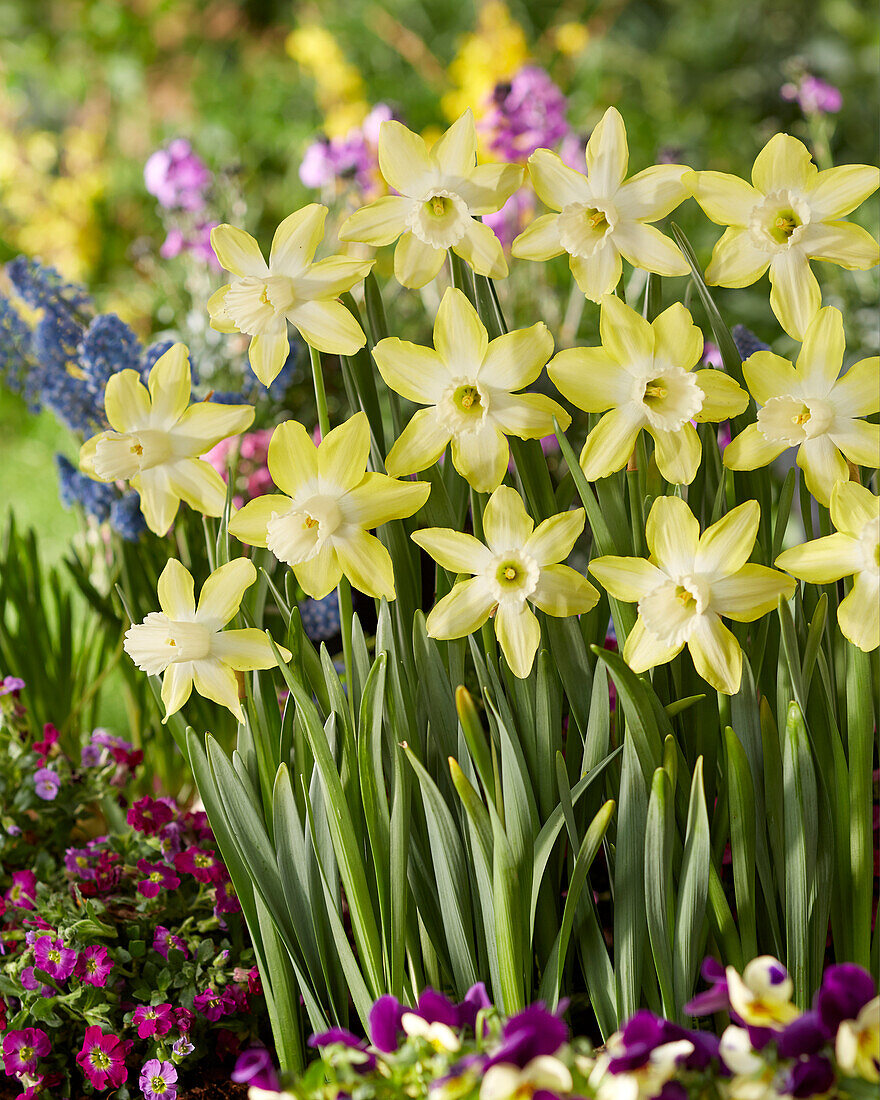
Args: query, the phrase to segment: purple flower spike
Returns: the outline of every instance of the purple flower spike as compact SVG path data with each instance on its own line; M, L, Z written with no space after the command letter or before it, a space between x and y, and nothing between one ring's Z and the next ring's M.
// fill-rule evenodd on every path
M369 1016L369 1028L371 1040L374 1047L385 1053L392 1053L398 1049L398 1036L402 1029L401 1022L404 1010L399 1001L393 995L387 994L381 997L374 1003Z
M876 996L876 986L869 973L857 965L849 963L843 963L829 967L825 972L822 985L815 998L815 1006L823 1025L831 1036L836 1034L839 1024L844 1020L855 1019L862 1007Z

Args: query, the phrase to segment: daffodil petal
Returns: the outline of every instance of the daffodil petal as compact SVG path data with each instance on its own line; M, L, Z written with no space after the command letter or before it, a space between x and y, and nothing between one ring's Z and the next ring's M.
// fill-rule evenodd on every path
M492 495L486 505L483 517L483 529L486 542L490 549L495 553L521 548L532 533L535 524L527 513L521 497L515 490L506 486L500 486Z
M748 230L737 227L727 229L714 247L711 259L705 273L706 281L709 285L729 287L743 287L751 285L764 274L770 264L770 254L754 247L751 243Z
M699 466L702 451L699 437L693 425L686 423L677 431L666 431L658 429L648 428L655 441L655 459L661 475L672 484L691 484Z
M720 370L712 369L695 371L694 377L704 396L703 403L700 411L694 418L698 423L723 421L742 414L748 406L749 396L734 379Z
M750 356L743 365L744 377L751 393L758 403L765 404L774 397L786 394L800 393L798 374L792 364L782 357L768 350L759 350Z
M757 424L750 424L724 448L723 463L727 468L735 470L752 470L766 465L788 449L788 444L767 439L760 431Z
M775 569L756 564L746 564L732 575L715 579L712 584L712 608L721 615L739 622L752 622L775 609L780 598L789 599L793 594L795 586L793 579Z
M426 285L438 274L446 256L446 249L436 248L419 240L410 230L400 237L394 252L394 273L397 280L402 286L413 289L418 289Z
M772 137L757 156L752 169L752 184L765 195L783 189L809 192L816 185L818 171L813 162L809 151L803 143L790 135L779 133Z
M303 299L310 301L319 301L337 297L341 294L348 291L368 274L374 262L337 255L324 259L312 264L296 279L296 292Z
M315 557L305 562L299 562L292 567L298 581L305 593L315 599L322 599L338 586L343 573L336 551L326 544Z
M342 538L334 538L334 547L341 568L353 586L367 595L378 599L384 597L390 601L395 598L394 575L392 561L387 549L376 537L362 530L356 530Z
M269 274L269 269L264 259L257 241L249 234L239 228L226 224L220 224L211 230L210 238L212 249L223 268L238 276L249 276L264 277Z
M141 510L148 528L159 536L165 535L170 527L178 510L180 497L171 489L166 469L154 468L143 472L130 482L139 494Z
M471 109L467 108L433 145L429 153L431 161L446 175L466 177L475 166L477 145L474 118Z
M813 396L827 395L839 376L845 351L845 339L842 314L835 307L824 307L818 311L812 319L805 333L801 350L797 358L796 370L804 392Z
M275 667L276 661L268 637L262 630L255 628L244 628L223 631L216 634L212 641L212 654L224 664L236 671L250 671ZM282 658L286 661L290 661L292 656L288 650L279 646Z
M192 662L176 662L168 666L163 675L161 697L165 710L165 717L163 722L179 711L188 700L191 694L193 685Z
M453 573L476 573L485 566L491 555L487 547L472 535L443 528L429 528L414 532L411 536L412 540L423 549L443 568Z
M192 508L206 515L219 516L223 513L227 494L227 486L217 471L205 460L198 458L182 459L167 466L168 483L172 491Z
M685 165L666 164L651 166L638 173L625 182L616 193L614 203L621 216L627 220L656 221L666 216L688 197L689 192L682 179L690 171Z
M613 236L615 245L624 258L636 267L669 277L689 274L690 268L676 243L654 226L639 222L621 222L614 231Z
M366 344L366 338L359 324L343 304L335 300L315 300L304 302L298 302L286 315L308 343L317 350L328 354L353 355Z
M380 124L378 147L379 166L382 175L391 188L401 194L420 198L433 177L435 170L423 139L395 120L387 120Z
M707 529L700 538L694 566L698 572L716 575L730 575L741 569L747 561L753 550L760 520L760 506L753 499L736 507Z
M420 404L437 404L450 381L450 372L436 350L393 337L380 340L373 349L373 357L381 375L387 386L407 399Z
M474 577L454 585L451 591L437 603L428 616L425 629L430 637L445 640L467 636L482 626L488 618L495 601L481 577Z
M239 557L221 566L209 575L201 590L196 614L197 620L218 629L234 618L238 612L245 592L256 580L257 574L254 565L248 558Z
M527 602L504 601L499 606L494 619L495 633L505 658L514 675L521 679L526 678L531 671L541 638L540 624Z
M289 342L285 325L285 331L252 337L249 347L249 361L256 376L263 385L269 387L280 372L289 355Z
M852 589L838 607L838 622L842 632L852 643L865 652L871 652L880 646L880 583L865 572L855 577Z
M149 423L151 404L149 392L133 369L125 369L111 375L106 384L104 398L105 415L112 428L123 434L144 427Z
M244 714L238 694L238 682L232 669L215 659L194 660L191 665L195 689L200 695L229 709L238 719L240 723L244 722Z
M690 313L681 303L676 303L663 311L652 323L654 335L654 356L657 360L688 370L699 361L703 353L704 343L702 333L694 323Z
M658 497L652 506L646 525L646 540L653 559L670 575L683 574L692 570L700 542L699 523L688 506L681 498L670 496Z
M644 421L631 404L617 408L613 408L602 417L594 429L588 435L580 456L580 464L586 478L591 481L606 477L625 466L631 456L639 432L644 425Z
M288 420L277 426L270 439L267 455L267 464L274 483L291 497L295 496L301 487L318 476L318 464L317 447L303 425L297 421Z
M552 382L565 398L584 411L594 413L599 413L623 403L630 397L633 386L633 377L602 347L590 348L574 348L561 351L548 363L547 372Z
M793 339L803 340L810 323L821 306L821 292L816 278L804 253L794 251L775 255L769 267L771 285L770 306L783 328Z
M158 581L158 596L161 609L171 620L183 620L191 617L195 610L194 583L191 573L176 559L170 558L163 569Z
M185 411L175 427L173 436L194 455L200 455L211 449L221 440L245 431L253 422L255 411L252 406L244 404L225 404L217 402L206 401L190 405Z
M541 522L525 541L524 550L542 567L565 561L570 553L585 524L585 514L582 508L553 515Z
M634 603L647 593L659 586L664 581L664 575L658 567L646 559L641 558L607 555L590 561L589 570L610 595L623 602Z
M561 405L550 397L536 393L512 394L502 393L493 394L491 407L493 419L505 434L512 435L525 439L538 439L553 433L553 419L556 418L562 430L567 429L571 422L570 416Z
M802 469L807 487L819 503L827 507L830 502L831 493L837 480L845 480L849 477L847 463L829 436L821 436L805 440L798 449L796 463Z
M841 481L835 485L831 499L831 517L838 530L858 538L865 525L880 515L880 499L864 486L851 481Z
M718 616L710 613L696 617L696 622L688 637L687 644L697 672L707 683L723 694L732 695L737 693L740 687L742 671L742 652L736 638L723 624Z
M503 390L514 391L531 384L537 379L553 352L554 342L551 334L543 322L539 322L528 328L515 330L497 337L489 343L478 372L480 381Z
M761 194L747 182L733 175L711 171L702 171L689 174L683 182L689 187L693 196L711 221L719 225L743 227L748 227L753 209L762 199Z
M608 108L600 121L592 132L586 148L587 176L593 196L597 198L612 198L620 188L626 175L628 164L628 147L625 126L620 113L613 106Z
M838 532L785 550L776 558L775 565L796 577L809 583L822 585L832 583L859 570L862 559L858 540L847 534Z
M509 272L500 240L488 224L470 218L461 240L452 246L452 250L469 264L476 274L495 279L506 278Z
M803 248L812 259L834 263L848 270L864 270L874 267L880 259L880 247L874 236L864 228L844 221L809 224L802 240Z
M565 252L559 238L557 213L549 213L536 218L514 240L511 246L511 253L514 257L536 261L547 261Z
M509 449L506 437L493 423L488 423L481 430L466 432L453 436L451 443L451 456L455 468L477 492L491 492L499 486L507 469L509 458Z
M614 295L608 295L602 299L600 317L600 333L604 349L620 364L637 364L653 358L655 349L655 337L652 325L642 316Z
M150 371L147 384L151 400L151 427L160 427L167 430L180 418L190 402L192 380L188 349L181 343L175 344L158 359Z
M540 149L531 154L528 161L528 168L531 181L538 196L544 204L554 210L561 211L566 205L588 202L591 196L591 189L585 176L581 173L567 166L559 155L546 149Z
M477 374L487 352L488 338L486 330L472 304L460 290L450 287L445 292L436 316L433 331L434 344L437 352L445 364L450 375Z
M685 647L683 642L676 645L670 645L662 641L646 629L643 620L639 617L628 635L624 646L623 655L624 660L635 673L642 673L671 660Z
M94 480L100 481L104 479L99 478L94 468L94 463L97 450L99 444L106 439L109 433L102 432L85 441L81 446L78 458L79 469L89 477Z
M586 614L598 603L599 593L589 581L574 569L562 564L552 564L542 567L536 588L529 598L544 613L558 617Z
M370 448L370 435L369 422L365 414L360 411L332 430L324 438L317 450L317 464L319 479L334 491L347 491L353 489L363 481Z
M814 181L809 197L812 219L820 221L826 221L843 217L862 204L880 185L880 171L876 166L857 164L833 167L819 172Z
M880 425L853 419L840 423L840 418L837 424L829 434L829 439L845 456L850 462L873 469L880 468Z
M283 515L290 511L291 501L288 497L280 494L266 494L250 500L233 516L229 523L229 532L244 544L266 548L267 526L274 515Z
M451 437L451 431L439 420L435 407L430 407L416 412L393 445L385 460L386 470L395 478L422 471L437 462L443 453Z
M400 481L383 474L370 472L366 474L358 486L347 493L344 498L344 510L347 521L367 529L376 528L395 519L409 518L423 506L431 491L430 482Z
M841 415L852 417L868 416L880 411L880 358L875 356L857 361L834 385L832 399L835 407Z
M362 207L349 216L341 225L338 232L339 239L345 242L354 241L376 247L391 244L406 228L406 220L413 200L399 195L387 195L380 198Z
M473 215L485 215L498 211L522 183L524 170L519 164L480 164L470 171L467 177L455 182L456 191L468 205L469 212Z
M591 301L600 302L603 296L613 291L618 284L622 273L622 263L620 253L610 238L606 239L590 257L570 256L569 265L573 276L580 290Z
M293 277L299 276L311 263L323 236L325 220L328 212L327 207L312 203L286 217L278 226L274 235L269 258L269 267L273 274L281 274Z
M226 297L231 287L227 285L220 288L211 295L206 304L210 319L211 327L217 331L227 334L239 332L237 325L229 318L225 308Z

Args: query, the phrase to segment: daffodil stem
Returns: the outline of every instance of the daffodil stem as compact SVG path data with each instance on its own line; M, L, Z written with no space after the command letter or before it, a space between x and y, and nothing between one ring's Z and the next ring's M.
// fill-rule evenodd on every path
M309 352L313 378L317 410L318 424L322 439L329 433L330 429L329 417L320 354L315 348L309 346Z

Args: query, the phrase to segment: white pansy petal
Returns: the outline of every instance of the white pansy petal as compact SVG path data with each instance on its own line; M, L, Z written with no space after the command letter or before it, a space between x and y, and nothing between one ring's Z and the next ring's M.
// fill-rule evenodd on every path
M341 225L338 232L339 240L345 242L353 241L376 247L391 244L406 228L406 220L413 200L399 195L388 195L380 198L362 207L349 216Z
M515 391L532 384L539 376L553 352L554 340L544 322L539 322L528 328L515 330L497 337L489 343L478 373L479 379L491 386L508 391Z
M620 253L611 239L607 238L590 257L570 256L569 265L573 276L579 288L589 300L599 303L604 295L609 294L618 286L622 272L622 263Z
M250 500L230 519L229 532L243 543L254 546L266 547L267 526L273 516L284 515L290 510L291 502L289 498L280 494L266 494Z
M567 1066L556 1057L545 1055L538 1055L530 1060L522 1070L522 1074L535 1089L550 1091L554 1093L565 1094L570 1093L573 1088L572 1076Z
M577 539L583 531L585 520L585 514L583 508L561 513L542 521L527 539L524 546L525 552L532 556L540 566L544 566L562 562L568 557Z
M423 549L443 568L453 573L476 573L483 569L491 556L487 547L472 535L443 528L429 528L414 532L411 536L412 540Z
M139 493L141 510L148 528L159 536L165 535L170 527L178 510L180 498L171 488L167 472L164 467L158 467L143 472L131 481L131 485Z
M444 175L467 177L471 170L475 167L477 142L473 113L468 107L462 114L441 136L432 147L429 154L432 161Z
M508 1100L517 1095L517 1090L522 1086L521 1071L511 1063L495 1063L484 1074L479 1093L480 1100Z
M756 501L747 501L733 509L706 530L700 538L694 566L699 573L715 575L730 575L743 567L752 553L757 535L760 519L760 507Z
M536 261L547 261L565 252L559 237L557 213L550 213L539 217L529 224L524 231L515 238L511 246L511 253L514 257Z
M630 603L636 602L649 592L661 585L666 578L664 573L654 564L643 558L625 557L608 555L590 561L589 570L610 595L619 600Z
M739 691L742 672L742 651L734 635L727 629L715 614L697 615L695 624L689 634L687 644L697 672L707 683L723 694L734 695Z
M475 273L494 279L505 278L509 272L500 240L488 224L469 218L462 239L451 247L453 251L471 265Z
M843 217L862 204L880 185L880 171L876 166L857 164L834 167L818 172L808 198L813 221L826 221Z
M827 584L832 583L859 570L862 562L861 548L857 539L843 533L835 533L785 550L776 558L775 565L801 580L814 584Z
M866 652L870 652L880 647L880 582L865 572L855 578L852 590L838 606L838 620L842 633L856 646Z
M104 396L104 406L107 419L112 428L121 433L125 433L145 427L150 422L151 404L149 392L133 369L125 369L111 375L106 384Z
M393 565L387 549L376 537L362 530L353 530L343 538L334 538L334 548L341 568L353 586L367 595L379 599L383 597L390 601L395 598Z
M211 654L224 664L237 671L250 671L276 667L276 661L268 637L262 630L255 628L244 628L223 631L216 634L212 640ZM285 661L290 661L292 656L288 650L279 646L280 654Z
M449 381L449 371L436 350L390 336L378 342L373 349L373 356L383 380L393 390L410 401L421 404L434 404L439 401Z
M831 499L831 518L838 530L859 537L865 525L880 516L880 499L864 486L851 481L842 481L835 485Z
M446 249L436 248L419 240L411 231L407 231L400 238L395 248L394 257L394 273L397 280L402 286L413 289L418 289L426 285L437 275L446 257Z
M659 566L671 576L692 571L700 540L699 523L686 503L678 497L664 496L657 499L652 506L646 525L646 538L650 553Z
M567 166L559 155L546 149L539 149L529 156L528 167L531 181L538 196L544 204L554 210L560 211L568 204L588 202L592 193L586 178L583 174Z
M488 338L486 330L473 306L462 291L450 287L445 292L436 316L433 331L433 340L437 352L445 364L451 377L476 376L483 361L488 347Z
M226 624L237 614L245 592L254 582L257 576L255 567L249 559L241 557L232 560L214 571L205 581L200 594L196 616L197 621L215 624L215 630Z
M423 139L396 120L386 120L380 124L378 150L379 167L383 177L392 189L403 195L421 198L434 175L435 170Z
M484 536L490 549L495 553L521 548L532 533L534 526L533 521L528 515L521 497L515 490L506 486L500 486L492 495L486 505L483 517Z
M289 355L289 342L285 325L285 331L252 337L249 347L248 355L250 364L259 381L266 387L270 386L281 370Z
M632 454L638 434L645 422L639 411L631 404L610 410L604 415L587 438L580 456L580 464L586 478L591 481L606 477L624 467Z
M796 370L804 392L812 396L826 396L838 378L842 366L845 349L845 340L842 314L835 307L824 307L816 313L805 333L802 347L796 361Z
M808 439L799 447L796 460L797 464L803 471L807 488L820 504L828 507L832 491L837 481L848 479L849 473L845 459L830 438L826 435Z
M781 596L787 600L792 596L795 586L794 580L775 569L756 564L746 564L734 574L713 580L711 587L711 608L721 615L739 622L752 622L775 609Z
M624 646L623 657L633 672L642 673L671 660L683 649L684 643L670 645L647 630L641 617L639 617L628 635Z
M178 662L170 665L164 672L162 681L161 698L166 711L163 723L180 710L190 697L193 685L192 662Z
M253 422L255 411L252 406L244 404L227 404L210 401L204 401L189 406L175 426L173 433L176 445L185 448L191 455L200 455L211 449L222 440L245 431Z
M553 420L555 418L564 432L572 422L569 414L553 399L542 394L531 393L519 394L494 393L491 400L491 416L504 433L526 439L538 439L554 433Z
M770 305L781 326L794 340L803 340L810 323L821 306L821 292L816 278L803 252L795 251L775 255L769 267L771 286Z
M158 581L158 597L161 609L171 620L184 620L192 617L195 611L194 582L191 573L176 559L170 558L163 569Z
M297 276L311 263L323 235L325 221L328 210L325 206L313 203L306 206L285 218L278 226L274 235L269 258L269 267L273 274Z
M754 187L766 195L778 190L789 189L809 192L816 184L818 173L809 151L801 141L789 135L780 133L770 139L755 160L752 171L752 180Z
M751 285L764 274L770 263L770 255L765 251L755 248L751 241L748 230L734 227L726 230L714 247L711 259L705 273L706 281L709 285L737 288Z
M754 207L762 201L762 195L747 182L733 175L710 171L691 172L683 181L710 220L717 224L741 227L747 227Z
M192 662L191 666L195 689L200 695L229 709L238 719L240 723L244 722L244 714L238 694L238 682L233 670L216 659L209 658Z
M472 169L466 178L456 180L454 189L467 204L469 211L472 215L484 215L497 212L522 183L524 170L520 165L510 164L483 164Z
M522 679L527 677L531 671L541 638L540 624L527 602L502 601L499 605L494 618L494 629L502 651L508 664L515 676Z
M151 402L150 426L167 430L177 421L186 409L190 400L192 379L187 346L181 343L176 343L157 360L150 372L148 379L148 386Z
M335 550L325 545L316 557L304 562L298 562L293 568L296 578L305 593L315 599L322 599L339 586L342 575L342 569Z
M748 406L749 400L748 394L738 384L735 380L721 370L711 369L695 371L694 377L704 396L701 410L694 418L698 423L722 421L742 414Z
M876 239L870 232L863 228L845 221L814 223L809 225L801 240L804 251L813 259L834 263L849 270L865 270L876 266L880 257L880 248Z
M656 360L688 370L698 362L703 353L704 343L702 333L694 323L690 313L681 303L676 303L663 311L652 323L654 334L654 355Z
M857 361L833 386L832 402L840 414L850 417L869 416L880 411L880 357L875 356Z
M667 431L651 428L647 429L655 440L655 459L661 475L672 484L682 484L689 485L693 480L698 469L702 452L699 437L694 427L688 421L677 431Z
M236 227L226 224L221 224L212 229L210 235L211 246L218 260L224 269L240 276L249 276L264 277L269 274L269 269L263 257L258 243L251 235Z
M689 274L690 269L677 244L654 226L639 222L622 222L614 229L613 236L614 244L625 259L634 266L651 272L670 277Z
M366 474L358 486L345 495L342 506L347 522L369 529L376 528L395 519L409 518L423 506L431 491L430 483L417 481L399 481L384 474L371 472Z
M197 458L179 460L167 466L168 483L172 491L195 510L209 516L220 516L224 510L227 493L227 487L221 476L207 461Z
M426 622L426 630L430 637L445 640L467 636L482 626L488 618L495 601L482 577L473 577L465 581L455 584L449 594L442 598L431 611Z
M324 491L343 492L355 488L363 480L370 449L370 436L369 421L363 412L359 411L342 424L331 430L324 438L318 448L317 455L318 474Z
M798 375L792 364L782 357L768 350L759 350L749 357L743 365L744 377L751 393L759 404L765 404L774 397L800 393L800 384Z
M757 424L750 424L724 448L723 463L727 468L735 470L752 470L766 465L788 449L788 443L767 439L761 432Z
M547 614L560 617L584 614L590 611L598 601L599 593L579 572L565 565L559 564L550 564L541 569L537 587L529 598L540 610Z
M614 205L624 220L656 221L666 216L688 197L689 191L682 179L690 170L684 165L666 164L652 166L638 173L624 183L614 197Z
M366 344L366 338L357 321L342 303L334 300L297 302L287 313L287 317L299 330L306 342L319 351L330 354L353 355Z
M598 413L626 402L631 396L634 378L603 347L593 348L574 348L561 351L548 363L547 372L552 382L565 398L584 411Z
M433 465L442 455L451 437L450 429L441 422L437 414L434 406L416 412L393 445L385 460L386 470L395 478L419 472Z
M855 419L845 420L841 423L842 418L838 418L838 422L830 432L828 438L844 455L850 462L873 469L880 469L880 425Z
M623 120L616 108L609 107L592 133L586 147L587 176L593 195L598 198L612 198L617 192L626 176L628 164L628 149L626 132Z

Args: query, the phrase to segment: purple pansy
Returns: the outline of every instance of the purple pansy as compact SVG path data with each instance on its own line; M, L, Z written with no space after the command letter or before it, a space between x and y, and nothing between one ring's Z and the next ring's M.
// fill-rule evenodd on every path
M363 1073L371 1071L376 1065L376 1056L369 1052L368 1043L343 1027L333 1027L324 1032L312 1035L308 1040L308 1045L317 1048L338 1044L360 1053L362 1057L356 1067L358 1071Z
M498 1063L509 1063L522 1068L536 1057L553 1055L567 1041L569 1032L566 1024L559 1016L551 1012L540 1002L528 1007L508 1020L504 1026L501 1046L487 1062L486 1068Z
M253 1047L240 1054L231 1076L231 1081L270 1091L277 1091L280 1087L279 1081L271 1054L265 1047Z
M814 1006L829 1036L834 1036L842 1021L855 1019L864 1006L876 996L876 986L870 974L859 966L849 963L841 963L828 968L825 972L821 986L815 997Z
M816 1096L823 1096L828 1093L835 1081L835 1072L829 1059L823 1056L814 1054L797 1062L788 1073L783 1090L785 1096L803 1100Z
M710 984L710 989L698 994L684 1006L684 1011L690 1016L700 1016L729 1010L729 996L725 969L718 961L711 957L706 957L702 965L701 973L704 980Z

